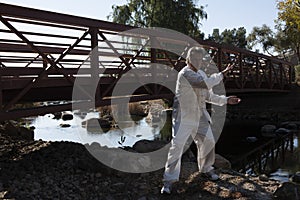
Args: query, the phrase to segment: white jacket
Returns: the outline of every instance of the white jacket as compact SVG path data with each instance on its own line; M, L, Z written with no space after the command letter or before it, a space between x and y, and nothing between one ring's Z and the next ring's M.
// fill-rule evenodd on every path
M198 97L199 106L205 116L206 116L207 120L211 122L211 118L206 108L206 103L210 103L216 105L222 106L227 103L227 97L223 95L218 95L213 93L213 86L214 86L220 83L221 80L222 82L223 77L222 72L213 74L208 78L206 74L202 70L198 70L197 74L198 74L202 77L203 77L207 87L207 89L205 88L198 88L196 89L196 93Z
M227 98L223 95L218 95L214 94L212 89L215 85L219 84L223 77L222 73L218 73L212 74L209 78L201 69L196 73L187 66L179 72L177 79L176 89L176 93L174 98L173 111L173 125L181 123L198 126L201 116L204 115L208 121L212 121L211 120L210 116L206 109L206 102L218 105L223 105L227 103Z

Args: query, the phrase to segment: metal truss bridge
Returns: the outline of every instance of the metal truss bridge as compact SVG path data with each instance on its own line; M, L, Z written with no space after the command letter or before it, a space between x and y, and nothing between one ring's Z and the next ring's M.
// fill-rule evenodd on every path
M172 99L173 95L172 88L168 88L159 82L150 83L154 80L163 80L175 87L176 76L172 73L164 73L179 71L185 64L185 58L186 52L191 43L162 34L158 36L151 31L147 35L147 29L139 33L132 31L138 27L129 26L98 20L22 7L0 3L0 121L72 109L74 101L73 91L76 81L80 81L80 91L88 93L87 98L82 98L80 103L88 102L90 97L95 98L94 102L95 106L110 105L112 99L128 98L131 102L164 98ZM235 63L234 68L223 81L227 93L275 92L280 93L289 91L292 81L292 65L285 61L272 57L242 49L207 41L195 40L207 50L219 70L224 69L228 63ZM114 95L113 90L120 80L125 78L124 87L139 83L139 87L131 94ZM85 92L90 89L91 82L96 84L93 93Z

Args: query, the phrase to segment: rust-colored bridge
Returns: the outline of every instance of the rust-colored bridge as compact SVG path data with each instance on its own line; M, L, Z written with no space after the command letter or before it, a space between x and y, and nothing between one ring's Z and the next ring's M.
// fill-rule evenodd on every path
M171 70L178 70L184 66L184 56L189 45L187 41L176 40L165 37L158 38L154 36L143 34L136 35L123 31L129 31L136 27L127 26L103 21L45 11L0 3L0 103L1 107L0 114L0 121L34 115L72 109L72 94L74 82L79 79L83 82L90 82L93 78L100 79L96 90L95 101L96 106L106 105L110 103L113 89L116 83L131 70L138 74L140 79L154 78L165 75L159 73L149 74L149 63L157 63L169 66ZM224 68L230 61L235 63L234 69L225 80L226 93L273 92L288 92L291 85L292 77L292 68L291 64L282 60L246 50L218 44L206 41L197 41L208 51L220 70ZM168 88L155 84L147 84L136 90L134 94L129 97L131 101L137 101L161 98L172 98L174 94ZM176 53L164 50L167 43L172 48L181 49L181 53ZM151 41L162 46L151 47ZM166 81L174 81L174 77L166 77ZM39 102L60 102L45 105ZM132 83L140 80L132 77ZM81 89L85 91L84 85Z

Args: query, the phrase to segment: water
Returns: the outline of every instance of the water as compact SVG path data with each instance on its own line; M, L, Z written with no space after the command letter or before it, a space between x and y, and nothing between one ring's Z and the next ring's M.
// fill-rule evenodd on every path
M300 133L296 134L293 141L294 141L294 150L293 152L287 151L285 154L285 159L278 163L277 164L277 170L269 174L269 177L276 180L283 182L288 182L291 176L297 172L300 171L300 150L299 143L300 139L299 134Z
M147 140L153 140L160 135L160 130L159 126L152 126L152 124L146 122L146 117L135 121L130 121L130 126L126 127L122 126L122 130L117 128L113 128L106 132L98 131L100 132L89 132L86 128L82 126L82 122L92 118L99 118L99 113L95 112L91 112L86 115L84 119L83 119L76 115L72 115L75 117L72 120L64 121L61 119L54 119L54 114L47 114L43 116L39 116L33 121L31 125L35 127L34 139L37 140L41 139L45 141L68 141L86 144L86 143L90 144L93 142L97 142L103 146L112 147L131 146L140 140L146 139ZM60 124L69 124L71 127L62 128ZM123 137L126 140L122 140Z
M299 133L295 133L293 139L293 144L290 143L289 135L285 142L284 151L282 151L282 140L277 140L278 145L273 151L274 159L271 159L272 157L271 153L273 148L268 148L264 147L263 151L258 150L257 152L253 152L249 157L245 157L245 153L241 153L240 155L235 157L239 162L235 163L234 169L249 174L254 175L265 174L269 176L269 178L283 182L288 182L293 175L300 170L300 151L299 142L300 136L299 138ZM245 162L242 160L246 158L248 160ZM291 150L291 146L293 146L293 151ZM246 169L243 168L247 165ZM256 156L250 156L254 154ZM261 165L258 165L260 161Z
M50 114L38 117L33 120L31 125L35 126L35 140L41 139L45 141L70 141L84 144L88 143L97 142L103 146L112 147L133 146L137 141L145 139L150 140L161 138L163 134L170 135L170 127L171 121L169 117L167 120L167 126L163 128L166 130L160 130L162 126L154 126L145 119L147 118L140 118L133 121L126 127L122 127L122 130L117 128L113 128L106 132L88 132L86 128L80 124L84 121L93 118L99 118L99 112L89 112L83 119L76 115L72 115L74 116L73 120L64 121L61 119L53 119L54 115ZM294 152L287 151L285 154L285 158L283 161L281 158L268 168L275 169L268 173L270 178L284 182L289 181L290 176L300 170L300 148L299 146L300 138L297 133L294 138ZM237 152L237 148L229 148L225 147L225 149L219 149L222 151L216 152L221 154L226 151L226 154L231 153L232 155ZM246 146L251 147L251 144L245 145L231 145L231 147L246 148ZM60 124L68 124L71 126L63 129ZM239 136L244 134L243 128L239 128ZM221 134L226 137L228 133L226 132ZM217 143L221 143L226 142L221 140ZM227 139L232 141L232 136ZM242 139L238 139L239 144L241 140L246 141ZM239 152L244 152L241 148ZM220 146L225 146L221 144Z

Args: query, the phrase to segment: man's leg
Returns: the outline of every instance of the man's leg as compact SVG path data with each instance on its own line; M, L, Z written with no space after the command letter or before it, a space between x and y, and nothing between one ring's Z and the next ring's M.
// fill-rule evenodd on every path
M212 166L214 164L215 160L215 152L214 141L211 140L200 134L196 134L198 135L194 138L197 148L197 158L199 170L200 172L205 173L210 171L214 169Z
M210 125L205 123L200 123L201 127L199 127L198 132L194 138L194 140L196 144L198 152L197 153L197 158L199 170L202 173L206 173L212 180L216 180L219 178L214 172L213 164L215 163L215 141L213 136L212 133Z
M163 178L164 184L164 188L163 186L161 193L165 192L163 190L171 187L171 184L179 180L179 178L181 167L181 159L184 149L185 151L188 147L190 142L187 143L188 138L189 139L191 132L196 130L190 125L184 125L182 124L176 132L176 136L175 134L171 142L171 146L169 150L167 161L165 166L165 170ZM168 193L170 192L165 191Z

